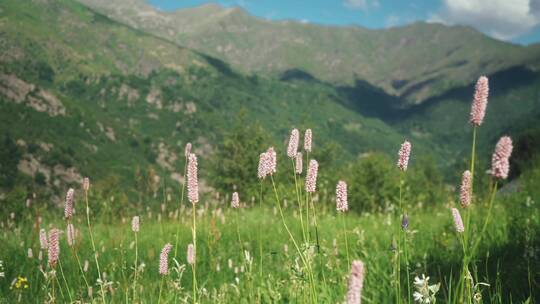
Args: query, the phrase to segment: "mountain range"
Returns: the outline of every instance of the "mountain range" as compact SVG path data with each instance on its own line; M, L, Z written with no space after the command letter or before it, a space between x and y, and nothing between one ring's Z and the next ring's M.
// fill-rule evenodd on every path
M539 45L519 46L492 39L470 28L418 23L399 28L372 30L356 27L332 27L289 21L269 21L251 16L240 8L226 8L211 4L172 12L159 11L141 1L61 0L5 0L0 5L0 117L1 124L0 188L5 189L20 185L60 190L67 184L79 183L83 176L92 176L97 182L112 186L148 187L155 192L161 183L182 180L182 148L190 140L203 159L211 154L242 112L250 123L260 124L277 144L282 144L291 127L315 129L316 143L335 142L348 158L372 151L394 153L403 139L408 138L422 151L430 152L438 159L456 163L469 148L470 132L467 120L475 78L483 74L490 76L491 96L480 148L487 151L502 133L516 133L535 124L540 116Z

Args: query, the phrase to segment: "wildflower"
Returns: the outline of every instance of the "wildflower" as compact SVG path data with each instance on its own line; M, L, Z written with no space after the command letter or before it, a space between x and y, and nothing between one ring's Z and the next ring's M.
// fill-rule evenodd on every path
M169 243L167 243L163 248L160 255L159 272L160 275L166 275L169 273L168 268L168 257L169 253L172 248L172 245Z
M140 220L139 216L134 216L132 219L132 231L136 233L138 233L140 228Z
M397 165L400 170L405 171L407 170L410 154L411 150L411 146L410 142L406 141L404 141L398 153L398 158Z
M513 148L512 142L511 138L507 136L502 136L496 145L495 150L492 157L492 164L491 173L495 178L500 179L505 179L508 177L509 169L509 159L511 155Z
M88 176L87 178L86 176L83 180L83 189L86 193L87 192L89 191L90 183Z
M266 170L267 168L267 175L272 175L277 172L277 156L275 151L273 147L269 147L267 151L266 161L267 165Z
M71 187L66 194L65 207L65 218L68 219L72 217L73 215L73 203L74 191Z
M40 229L39 238L40 244L40 248L44 250L45 250L49 247L48 246L47 234L44 228Z
M59 241L59 236L60 232L58 229L54 228L49 231L48 248L48 263L51 267L55 267L58 261L60 252Z
M361 292L363 287L364 273L365 272L364 265L360 260L356 260L352 262L351 271L349 279L349 283L347 295L347 304L361 304Z
M464 227L462 219L458 209L454 208L452 208L452 214L456 231L459 233L463 233L464 231Z
M189 141L185 146L185 158L187 159L191 153L192 147L192 145Z
M267 173L267 154L266 152L262 152L259 157L258 172L258 177L259 179L263 179L266 177Z
M194 245L190 243L187 248L187 260L188 264L193 265L195 264L195 260L196 256L195 249Z
M306 179L305 184L305 190L308 192L312 193L316 191L316 185L318 170L318 163L317 161L312 159L309 163Z
M304 137L304 151L309 152L313 151L312 150L312 131L311 129L307 129L305 132Z
M188 159L187 178L188 198L191 203L195 204L199 201L198 184L198 180L197 173L198 167L197 158L195 154L191 153Z
M89 265L89 261L87 260L84 261L83 271L86 272L88 271Z
M240 206L239 197L238 192L234 192L232 195L231 207L234 208L239 208Z
M15 287L15 289L26 289L29 287L27 278L25 277L19 276L13 281L11 289L12 288Z
M72 223L69 223L67 226L67 232L66 230L67 236L67 241L69 246L73 247L75 243L75 231L74 227Z
M295 163L295 173L297 174L301 174L303 169L303 163L302 154L303 153L299 152L296 154Z
M422 279L416 276L414 280L414 286L416 290L413 294L413 299L414 297L415 302L422 303L422 304L435 303L436 299L436 295L440 287L440 283L437 284L429 285L429 278L422 274Z
M290 158L295 158L297 153L299 141L299 133L298 129L293 129L291 132L291 134L289 140L287 152L287 156Z
M343 181L339 181L336 187L336 208L338 212L346 212L348 209L347 188L347 184Z
M466 208L470 205L471 201L471 171L467 170L463 172L461 184L460 189L460 201L462 208Z
M28 248L27 253L28 258L33 258L33 252L32 248Z
M485 114L488 98L489 91L488 78L482 75L477 81L475 88L475 91L471 108L470 117L470 123L475 126L479 126L482 124Z
M408 229L409 223L409 219L407 215L405 213L402 217L401 226L404 231L407 231Z

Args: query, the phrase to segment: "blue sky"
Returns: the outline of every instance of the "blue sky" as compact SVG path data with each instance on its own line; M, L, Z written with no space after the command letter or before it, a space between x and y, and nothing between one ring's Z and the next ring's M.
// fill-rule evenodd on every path
M162 10L172 10L187 7L192 7L211 2L220 4L227 7L240 6L252 14L260 17L274 20L287 19L292 19L300 21L333 25L349 25L354 24L370 28L382 28L403 25L416 21L440 22L446 24L458 24L471 26L495 38L525 44L540 42L540 0L390 0L240 0L216 0L212 1L196 0L145 0L150 4Z

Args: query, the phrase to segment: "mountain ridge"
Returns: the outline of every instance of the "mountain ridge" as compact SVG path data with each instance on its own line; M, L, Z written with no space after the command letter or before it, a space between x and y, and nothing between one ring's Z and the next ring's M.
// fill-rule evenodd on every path
M349 85L360 79L382 89L388 94L400 98L403 107L421 102L454 87L470 83L483 74L488 74L516 65L525 65L537 62L540 55L540 47L534 45L529 47L505 43L486 36L471 28L460 26L449 27L439 24L417 23L401 27L373 30L356 26L352 27L331 26L285 21L270 21L252 16L241 8L225 8L217 5L176 10L172 12L161 12L140 0L129 0L112 2L101 0L79 0L80 2L108 15L112 18L177 43L224 60L236 68L247 73L260 73L276 76L290 69L302 69L322 80L340 85ZM142 18L136 14L141 11L153 13Z

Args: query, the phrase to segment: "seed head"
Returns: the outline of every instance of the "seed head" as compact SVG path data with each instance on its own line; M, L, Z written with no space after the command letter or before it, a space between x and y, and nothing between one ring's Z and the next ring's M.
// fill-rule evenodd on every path
M308 192L312 193L316 191L316 186L318 170L318 163L317 161L312 159L309 163L306 179L305 184L305 190Z
M488 100L489 88L488 82L488 78L482 75L478 80L475 87L475 91L471 108L470 117L470 123L476 126L480 126L482 123L484 118Z
M348 209L347 188L347 184L343 181L340 181L337 183L336 190L336 208L338 212L346 212Z
M197 158L195 154L191 153L188 159L187 178L188 198L191 203L195 204L199 201L198 184L198 175L197 177L198 165Z

